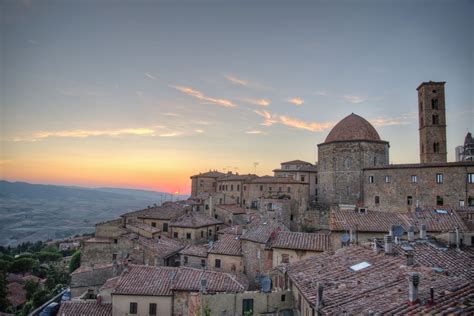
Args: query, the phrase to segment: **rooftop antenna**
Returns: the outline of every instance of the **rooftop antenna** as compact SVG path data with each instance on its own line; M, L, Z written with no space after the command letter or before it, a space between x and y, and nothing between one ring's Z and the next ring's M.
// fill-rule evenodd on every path
M255 162L253 163L254 167L254 173L256 174L257 167L259 164L259 162Z

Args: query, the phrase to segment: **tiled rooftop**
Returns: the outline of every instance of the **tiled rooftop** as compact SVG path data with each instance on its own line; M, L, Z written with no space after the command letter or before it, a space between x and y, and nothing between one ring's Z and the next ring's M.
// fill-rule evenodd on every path
M61 302L61 306L57 315L60 316L112 316L112 303L99 303L95 300L72 300L70 301Z
M330 247L330 238L328 234L316 233L290 232L286 231L282 231L277 234L275 239L272 243L272 248L279 248L300 250L319 251L327 251Z
M249 285L244 278L227 273L204 270L184 267L158 267L130 265L128 272L124 272L113 293L115 295L136 295L167 296L172 295L172 291L185 291L198 292L201 288L201 279L205 278L207 282L206 289L207 293L239 293L245 291Z
M364 213L353 210L331 209L329 217L329 226L332 231L345 231L351 228L355 228L360 232L388 232L392 225L401 225L406 231L410 225L413 225L416 232L422 224L426 224L428 232L446 232L454 230L457 226L462 231L466 231L467 227L455 211L448 211L447 214L440 213L435 210L424 210L408 213L399 213L368 210Z
M156 206L148 208L141 210L131 212L121 215L123 217L133 217L153 219L166 220L170 220L178 217L185 213L185 210L191 206L185 201L178 201L176 202L170 202L164 203L160 206Z
M234 226L227 227L218 231L219 234L226 234L241 235L242 233L243 226L241 225L232 225Z
M180 217L170 222L170 226L178 227L195 228L205 227L208 226L222 224L222 221L213 218L209 216L202 212L189 211Z
M247 181L253 179L258 178L258 176L254 174L241 175L237 174L233 174L229 175L228 174L224 176L223 176L218 179L218 181Z
M325 143L328 143L336 141L351 141L355 140L376 141L380 141L379 135L375 128L367 120L360 116L352 113L337 123L332 129L325 140Z
M242 256L242 250L240 237L237 235L225 234L223 235L219 235L219 239L212 245L208 251L211 254L215 254L235 256Z
M132 224L128 223L126 228L130 228L132 230L136 231L136 229L139 229L153 234L161 232L161 231L159 228L149 225L142 223L134 223Z
M216 170L210 170L210 171L202 173L201 173L191 176L191 178L198 177L204 177L217 178L221 177L225 175L225 173L220 172Z
M320 311L324 314L362 314L371 310L376 313L389 314L398 309L408 307L408 283L407 276L409 272L419 272L421 276L419 288L419 298L422 303L429 299L431 286L435 291L435 304L447 292L455 291L472 281L474 276L472 268L473 259L463 252L455 249L438 249L429 242L422 242L412 243L415 265L406 267L406 257L401 245L394 246L394 255L387 255L382 252L376 253L370 245L344 247L334 252L325 252L317 256L286 266L280 266L279 269L285 269L291 279L307 300L316 306L317 298L317 282L324 286L323 295L324 306ZM350 267L367 261L369 266L354 272Z
M219 205L215 205L216 209L220 209L227 212L234 214L244 214L246 213L245 209L241 207L237 204L221 204Z
M111 269L113 268L113 264L111 263L102 263L100 264L96 264L92 266L81 266L72 272L72 274L77 274L86 272L90 272L96 270L107 269Z
M241 239L265 244L269 241L273 234L275 238L277 232L288 230L284 225L272 220L268 219L255 219L248 227L246 231L242 234Z
M163 236L158 239L151 239L140 236L135 240L143 246L151 250L157 257L161 257L165 258L171 256L179 251L184 248L184 245L180 242L176 240Z
M207 244L203 244L205 245L188 245L179 252L180 254L190 256L194 256L206 258L207 256L208 248Z

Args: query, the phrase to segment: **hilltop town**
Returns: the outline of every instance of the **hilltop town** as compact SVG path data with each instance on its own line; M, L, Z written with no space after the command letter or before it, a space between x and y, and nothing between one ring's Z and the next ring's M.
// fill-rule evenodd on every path
M191 194L190 199L166 203L123 214L118 219L96 224L94 236L81 242L81 266L71 274L71 290L73 299L61 304L59 315L301 315L443 313L474 314L473 260L474 250L474 149L472 138L468 133L460 161L447 162L445 82L422 82L417 89L418 95L420 162L406 164L390 164L389 142L381 139L376 129L364 118L352 113L334 126L323 143L317 145L318 161L313 163L297 160L282 162L271 177L211 170L191 176Z

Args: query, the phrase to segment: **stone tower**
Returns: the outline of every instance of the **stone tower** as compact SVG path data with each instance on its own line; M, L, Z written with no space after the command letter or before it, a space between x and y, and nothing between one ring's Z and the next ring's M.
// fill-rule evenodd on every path
M428 163L447 162L446 127L445 94L445 82L436 82L430 81L421 83L417 88L419 105L419 124L420 146L420 163Z

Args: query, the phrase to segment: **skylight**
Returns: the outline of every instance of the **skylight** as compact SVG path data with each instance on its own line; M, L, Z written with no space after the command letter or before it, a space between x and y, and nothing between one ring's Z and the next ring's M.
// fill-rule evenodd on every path
M441 209L437 209L436 212L436 213L441 214L448 214L448 211L446 210Z
M350 266L350 269L354 271L359 271L366 268L371 266L371 264L367 262L363 261L365 262L361 262L357 264Z

